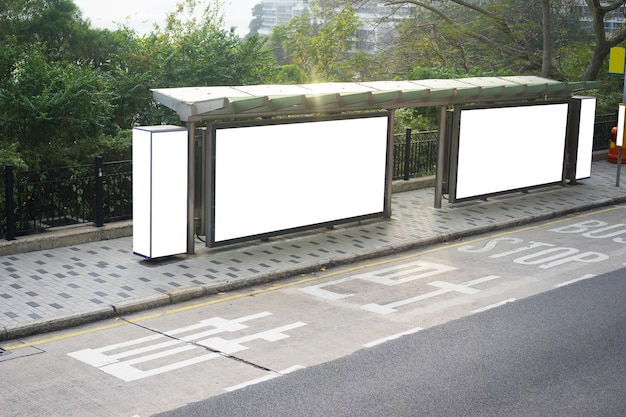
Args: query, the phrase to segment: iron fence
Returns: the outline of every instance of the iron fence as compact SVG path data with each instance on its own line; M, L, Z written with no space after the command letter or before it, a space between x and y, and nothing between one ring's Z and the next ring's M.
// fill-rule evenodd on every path
M10 241L17 236L37 233L53 227L73 225L93 222L99 227L108 222L132 218L132 161L120 161L104 163L101 157L96 157L95 164L37 170L14 172L12 166L5 166L4 185L2 189L3 199L0 236Z
M610 132L612 128L617 125L617 113L610 114L598 115L595 117L594 128L593 149L594 151L607 149L609 148Z
M438 131L412 132L408 129L405 134L398 134L394 135L393 180L407 179L435 174L438 151Z

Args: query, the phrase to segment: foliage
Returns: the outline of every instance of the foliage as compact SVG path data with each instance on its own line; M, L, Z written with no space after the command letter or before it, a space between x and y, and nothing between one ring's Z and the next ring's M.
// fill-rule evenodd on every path
M336 11L324 3L311 2L309 9L305 10L301 15L295 17L287 24L274 27L271 38L278 51L277 58L282 64L292 64L300 66L311 80L315 82L324 81L349 81L353 79L355 74L349 59L352 42L359 24L354 9L349 5Z
M508 70L521 74L536 74L541 71L544 48L543 41L544 31L542 15L544 2L532 0L507 0L484 2L470 2L455 0L448 2L438 2L439 6L418 1L391 1L392 4L410 3L419 7L414 19L400 25L398 47L392 57L401 72L409 69L412 65L460 68L466 70L479 67L492 71ZM551 23L549 34L552 48L561 52L570 43L582 40L588 32L584 30L575 0L554 0L550 2ZM562 78L553 65L550 72L554 78Z
M32 46L11 54L16 58L12 66L4 62L3 68L11 67L11 76L2 80L2 93L0 97L0 109L2 109L2 118L0 122L0 136L5 144L17 143L19 152L32 168L44 164L57 164L75 160L79 151L89 147L90 139L106 133L109 127L108 122L111 111L111 101L112 95L109 91L106 78L98 71L84 65L66 62L46 60L45 51L37 46Z
M241 40L232 30L223 29L223 18L220 14L221 0L184 0L167 17L167 23L163 28L157 27L148 35L139 37L132 29L121 27L115 31L92 29L88 21L83 20L73 0L4 0L0 5L0 161L23 167L34 168L82 163L99 153L107 159L121 157L128 158L130 154L130 130L134 125L173 124L181 123L175 113L153 102L151 89L185 86L258 84L277 77L278 69L273 55L260 37L254 35Z

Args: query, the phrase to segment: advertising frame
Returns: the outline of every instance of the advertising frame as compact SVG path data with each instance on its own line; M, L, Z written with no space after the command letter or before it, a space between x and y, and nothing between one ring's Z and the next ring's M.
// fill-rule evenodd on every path
M453 203L493 196L545 186L564 183L570 104L568 100L515 103L487 105L458 106L454 109L450 150L449 201Z
M354 114L243 121L210 125L207 154L209 165L207 171L207 246L216 247L292 233L383 216L387 202L389 144L393 122L389 110Z

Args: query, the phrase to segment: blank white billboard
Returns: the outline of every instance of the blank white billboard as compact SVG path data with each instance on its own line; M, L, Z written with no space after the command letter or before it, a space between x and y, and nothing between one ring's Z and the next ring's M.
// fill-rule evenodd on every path
M589 178L591 175L591 171L593 147L593 142L595 118L596 100L594 97L575 97L573 99L580 100L580 116L578 130L577 155L576 162L576 168L575 179Z
M215 126L213 132L213 174L212 183L211 245L277 234L297 229L368 216L382 215L384 209L389 113L378 113L374 116L338 119L293 120L248 126Z
M187 249L187 213L188 195L187 191L188 153L188 134L185 128L174 126L148 126L133 128L133 253L148 258L155 258L184 253Z
M458 143L458 161L456 173L456 186L451 192L451 201L533 187L562 181L564 163L568 113L568 103L550 103L535 105L524 105L511 107L471 108L461 110Z

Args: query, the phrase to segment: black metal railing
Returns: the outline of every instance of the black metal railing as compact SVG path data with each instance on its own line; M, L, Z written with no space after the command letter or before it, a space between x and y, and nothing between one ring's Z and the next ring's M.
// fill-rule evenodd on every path
M407 179L435 174L438 151L438 131L429 131L412 133L408 128L405 134L398 134L394 135L393 180Z
M610 114L598 115L595 117L594 128L593 149L594 151L608 149L609 147L610 136L610 132L613 127L617 125L617 113Z
M94 222L97 227L107 222L132 218L132 161L121 161L104 163L101 157L96 157L95 164L37 170L14 172L12 166L5 166L3 194L3 201L0 236L10 241L16 236L36 233L55 227Z

